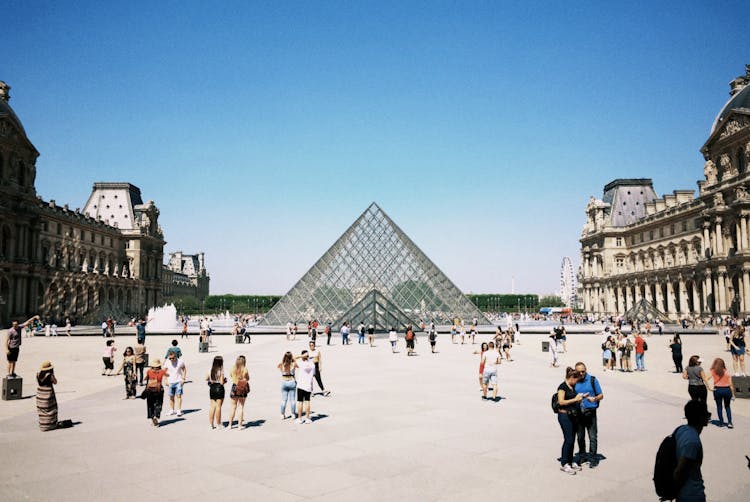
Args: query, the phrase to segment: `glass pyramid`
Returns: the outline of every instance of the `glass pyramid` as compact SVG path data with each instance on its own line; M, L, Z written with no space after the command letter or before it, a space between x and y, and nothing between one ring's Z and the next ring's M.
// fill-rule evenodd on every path
M416 329L423 319L425 323L450 324L457 317L468 324L476 318L480 324L491 324L480 311L430 260L388 216L373 202L292 288L264 317L259 324L270 326L284 326L289 322L303 322L317 320L322 323L331 322L336 330L346 321L355 326L360 322L374 325L377 330L402 329L405 324L412 324Z

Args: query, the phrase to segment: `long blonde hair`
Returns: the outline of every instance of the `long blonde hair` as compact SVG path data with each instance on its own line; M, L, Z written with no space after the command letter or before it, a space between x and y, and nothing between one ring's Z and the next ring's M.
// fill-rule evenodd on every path
M236 360L234 367L232 368L231 375L232 378L235 382L241 379L245 378L248 373L246 366L246 359L244 355L239 355Z

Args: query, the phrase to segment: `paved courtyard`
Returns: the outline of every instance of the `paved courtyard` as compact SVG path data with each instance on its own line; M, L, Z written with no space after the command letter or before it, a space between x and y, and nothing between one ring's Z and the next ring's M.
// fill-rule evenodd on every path
M313 425L299 425L279 418L280 380L276 365L288 347L297 352L306 347L306 336L289 343L281 336L254 336L252 345L235 345L231 336L216 336L211 354L198 354L195 336L182 343L188 371L183 418L167 417L158 429L149 425L143 400L124 401L123 377L100 377L103 340L98 337L24 338L18 372L24 379L24 400L0 402L0 500L133 500L147 497L162 500L485 500L656 500L651 480L655 452L662 438L683 422L682 407L687 399L687 383L672 373L667 337L650 337L645 373L603 373L600 368L600 337L591 335L571 336L560 368L550 368L538 335L525 335L513 351L514 362L500 366L500 402L482 402L477 381L478 345L451 345L449 337L441 335L437 354L431 354L424 338L418 340L418 357L407 357L401 340L398 354L392 355L387 341L379 338L376 348L355 344L323 347L323 380L333 395L313 398ZM575 477L558 471L562 434L549 405L550 397L563 378L564 366L583 359L602 384L606 396L599 411L600 452L606 459L595 469L586 468ZM703 433L704 455L703 472L710 501L746 501L750 492L750 475L744 455L750 454L750 400L733 401L735 430L710 426ZM251 425L243 430L211 430L208 423L208 389L204 381L214 355L223 355L228 367L240 353L246 355L252 382L244 419ZM37 429L34 373L43 359L51 359L56 366L59 418L78 421L74 428L43 433ZM707 369L714 356L730 359L719 336L697 335L684 338L685 354L702 354ZM148 336L147 343L151 357L162 357L172 337ZM135 342L135 336L117 336L118 367L123 349ZM222 418L228 420L229 398Z

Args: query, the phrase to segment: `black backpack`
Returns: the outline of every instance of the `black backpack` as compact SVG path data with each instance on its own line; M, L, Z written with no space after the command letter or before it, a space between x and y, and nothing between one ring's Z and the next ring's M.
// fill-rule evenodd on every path
M677 498L679 490L674 480L674 472L677 466L677 456L676 447L675 430L672 434L664 438L660 445L656 455L653 480L656 493L660 498L660 500L672 500Z
M556 414L558 413L560 408L558 396L558 392L556 390L551 399L551 403L552 411Z

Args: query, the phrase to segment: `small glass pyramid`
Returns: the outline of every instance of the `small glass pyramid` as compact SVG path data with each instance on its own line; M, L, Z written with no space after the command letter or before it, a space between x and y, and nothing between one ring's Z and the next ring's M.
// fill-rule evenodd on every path
M286 326L287 322L303 322L317 320L322 323L331 322L336 331L346 321L355 326L361 322L367 325L372 324L377 330L402 329L407 324L412 324L417 330L420 323L451 324L456 317L469 324L475 319L481 324L491 324L483 315L384 212L373 202L292 288L264 317L259 324L269 326Z

